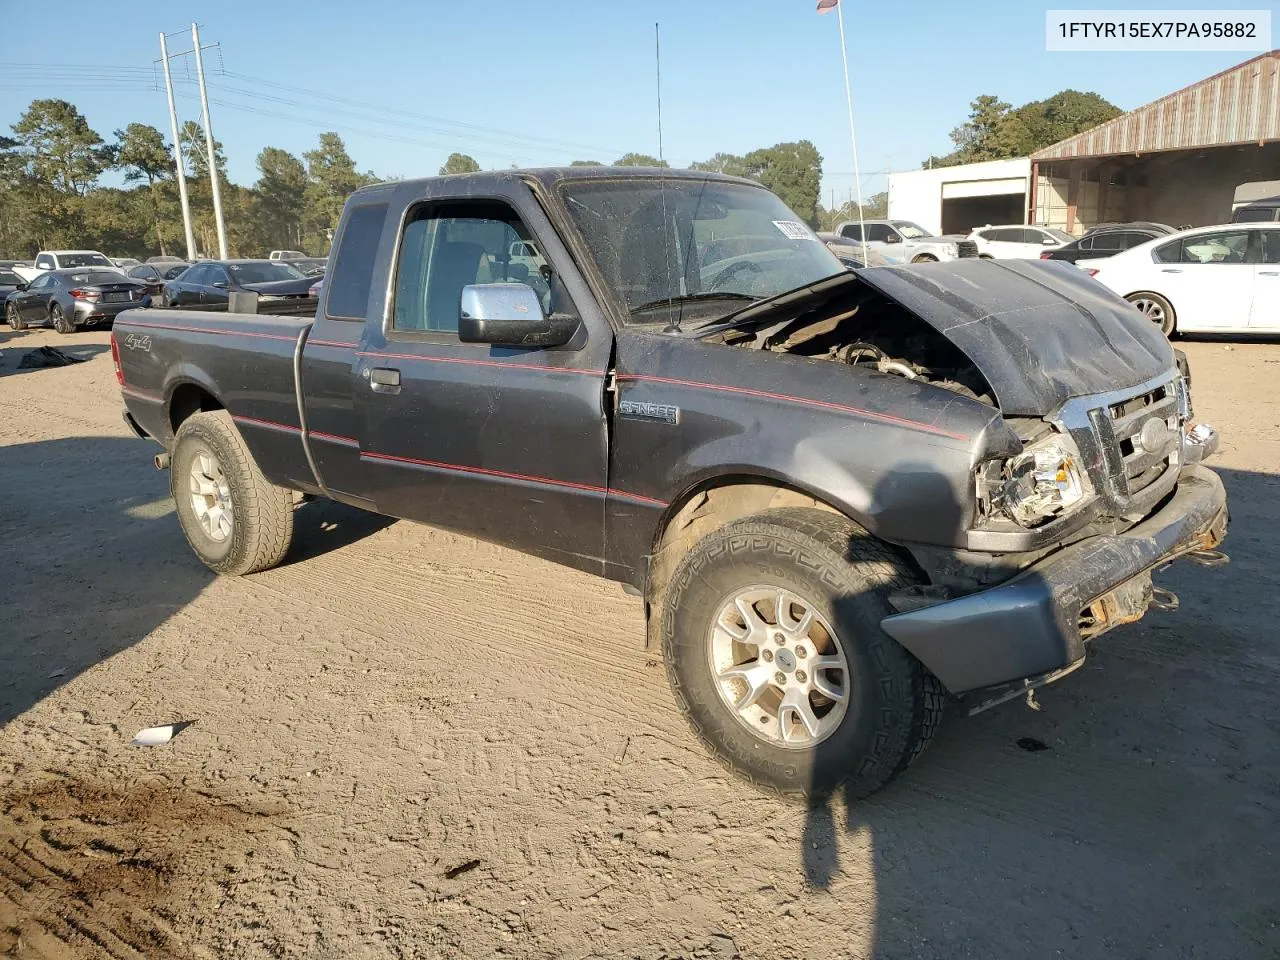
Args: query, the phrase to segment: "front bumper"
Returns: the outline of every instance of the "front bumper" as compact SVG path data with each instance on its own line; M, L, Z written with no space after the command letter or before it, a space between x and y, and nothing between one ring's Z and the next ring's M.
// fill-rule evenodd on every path
M1098 535L1066 547L1001 585L953 600L885 618L881 627L934 673L951 692L957 694L1045 675L1079 662L1085 653L1080 620L1087 608L1160 565L1185 554L1214 548L1226 535L1228 516L1225 490L1217 474L1197 464L1184 467L1173 494L1164 507L1120 535Z

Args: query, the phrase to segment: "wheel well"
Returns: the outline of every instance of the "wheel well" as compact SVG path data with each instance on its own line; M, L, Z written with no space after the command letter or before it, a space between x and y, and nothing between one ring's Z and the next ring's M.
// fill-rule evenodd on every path
M937 257L931 254L925 253L921 253L914 257L911 262L915 263L922 262L937 262Z
M210 393L196 384L184 383L177 387L170 398L168 406L168 415L172 433L176 433L181 424L194 413L224 409L223 405Z
M808 507L842 515L836 508L811 495L780 483L761 478L742 477L738 478L720 478L693 488L668 514L668 518L656 535L646 583L646 596L651 599L657 596L682 558L697 541L713 531L734 521L768 509L780 507Z

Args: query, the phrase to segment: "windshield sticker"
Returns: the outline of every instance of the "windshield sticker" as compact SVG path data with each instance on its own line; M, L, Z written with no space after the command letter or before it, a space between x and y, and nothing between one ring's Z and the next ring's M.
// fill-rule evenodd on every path
M789 239L798 240L817 240L816 236L802 223L791 221L772 221L782 234Z

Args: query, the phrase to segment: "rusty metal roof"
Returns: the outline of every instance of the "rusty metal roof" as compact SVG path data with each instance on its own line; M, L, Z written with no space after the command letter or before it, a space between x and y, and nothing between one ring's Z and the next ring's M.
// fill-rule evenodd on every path
M1032 159L1037 161L1169 151L1280 140L1280 50L1273 50L1032 154Z

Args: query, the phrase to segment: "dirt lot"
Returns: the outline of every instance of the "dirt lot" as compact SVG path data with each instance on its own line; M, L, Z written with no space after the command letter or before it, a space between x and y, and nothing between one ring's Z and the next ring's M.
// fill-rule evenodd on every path
M1189 344L1198 415L1223 429L1222 467L1233 500L1232 565L1219 571L1183 564L1159 578L1182 596L1182 609L1103 638L1084 668L1043 693L1040 713L1014 703L975 718L953 717L920 765L886 792L855 808L801 809L743 788L706 757L675 712L660 663L641 649L641 609L615 586L489 545L317 502L300 508L298 541L286 567L242 580L214 579L186 548L149 446L124 430L105 334L53 334L0 335L0 893L0 954L22 957L903 957L1240 958L1280 956L1280 647L1275 626L1280 617L1280 345ZM17 370L24 349L49 343L92 358L60 369ZM180 720L193 723L164 748L130 747L138 728ZM1020 738L1042 740L1048 750L1020 749Z

